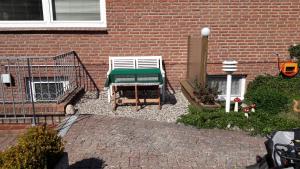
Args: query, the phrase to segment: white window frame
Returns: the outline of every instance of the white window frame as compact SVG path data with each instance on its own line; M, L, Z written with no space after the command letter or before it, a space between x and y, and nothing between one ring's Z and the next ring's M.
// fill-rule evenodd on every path
M98 21L57 21L53 20L52 7L52 1L50 0L42 0L43 16L44 20L42 21L0 21L0 28L60 28L83 27L94 28L105 29L107 28L106 11L106 0L99 0L100 4L100 20Z
M231 95L231 101L232 101L237 97L241 99L242 100L244 100L244 97L246 89L246 77L244 76L233 75L233 77L236 76L240 77L239 81L240 87L240 95ZM226 94L224 95L220 94L217 99L222 101L225 100L226 100ZM226 75L210 75L213 76L221 77L225 76L226 78Z
M59 80L61 81L37 81L31 82L32 94L34 96L30 96L32 97L34 102L41 101L53 101L51 100L37 100L36 97L35 84L39 84L43 83L41 84L56 83L61 83L63 84L63 88L64 92L66 91L69 84L69 81L63 81Z

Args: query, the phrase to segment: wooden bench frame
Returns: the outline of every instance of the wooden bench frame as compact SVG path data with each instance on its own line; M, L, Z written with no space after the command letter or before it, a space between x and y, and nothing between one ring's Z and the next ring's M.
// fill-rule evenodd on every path
M139 105L142 103L157 103L158 105L158 110L162 109L161 108L161 97L159 85L150 85L134 83L132 84L126 84L126 87L133 87L134 89L134 98L128 98L116 97L116 94L118 91L117 87L118 88L123 86L122 84L120 85L112 85L112 94L113 106L113 110L116 110L117 106L119 105L131 103L129 104L135 104L136 110L137 112L139 109ZM140 98L138 92L140 87L150 87L148 86L154 87L157 92L157 97L155 98Z
M163 84L159 85L160 91L160 93L162 97L162 101L164 101L165 95L165 72L163 69L162 60L162 56L119 56L121 57L110 56L109 59L109 69L107 73L107 77L108 77L111 71L118 68L131 69L140 69L155 68L159 68L161 72L163 80ZM111 99L113 94L113 90L112 86L114 85L110 85L108 91L108 102L111 102Z

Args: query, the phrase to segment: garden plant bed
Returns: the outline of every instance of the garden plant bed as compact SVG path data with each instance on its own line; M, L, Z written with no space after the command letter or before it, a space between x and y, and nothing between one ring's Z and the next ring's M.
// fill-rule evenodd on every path
M288 130L294 128L300 128L300 120L295 120L289 119L285 117L272 115L264 112L258 111L250 115L247 119L242 112L235 112L225 113L224 109L216 110L204 110L196 108L197 107L190 106L189 110L189 114L181 116L177 121L177 122L185 124L194 126L198 128L213 128L233 130L242 130L248 132L253 135L265 135L271 133L272 131L283 130Z
M300 78L287 79L280 77L268 76L258 76L254 81L249 84L244 102L249 105L253 103L257 105L255 112L249 112L249 118L245 117L244 113L240 109L240 112L235 112L225 113L225 110L221 109L217 110L205 110L198 107L192 106L189 107L189 113L180 117L177 121L178 122L194 126L198 128L209 128L234 129L243 130L255 134L265 135L277 130L289 130L295 128L300 128L300 122L299 113L293 112L292 108L294 99L299 99L300 95Z
M181 86L182 93L184 94L184 95L192 105L200 109L205 109L212 110L221 108L221 105L216 102L214 103L216 104L210 105L201 103L197 97L195 96L193 87L191 86L187 80L185 80L180 82Z

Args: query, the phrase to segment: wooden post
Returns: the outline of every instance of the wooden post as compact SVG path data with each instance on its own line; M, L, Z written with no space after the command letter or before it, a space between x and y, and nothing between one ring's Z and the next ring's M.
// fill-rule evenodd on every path
M201 45L201 51L200 60L201 58L200 67L199 77L199 81L204 87L206 84L207 67L208 48L208 37L202 36Z
M187 78L188 82L193 86L194 80L196 80L203 85L207 84L206 83L206 75L208 50L208 37L202 36L204 37L193 37L189 36L188 39L188 49Z

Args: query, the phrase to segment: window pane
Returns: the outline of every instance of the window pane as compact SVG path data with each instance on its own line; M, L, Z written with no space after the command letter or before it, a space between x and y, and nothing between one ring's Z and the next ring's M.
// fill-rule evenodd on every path
M99 21L100 19L100 4L99 0L52 0L53 12L53 18L54 20L63 21Z
M43 20L42 1L43 0L0 0L0 20L3 21L22 21L27 20L34 21Z
M208 84L209 87L213 87L218 86L218 91L222 92L219 94L221 95L226 95L226 84L227 78L224 76L208 76L207 80ZM239 96L241 94L240 89L241 91L240 81L241 77L232 77L232 83L231 94L237 96Z
M29 85L32 85L33 94L34 94L33 98L37 101L48 101L57 100L59 96L61 96L65 91L64 84L67 83L67 77L35 77L32 79L32 83L28 83L30 82L30 78L26 78L26 92L27 100L29 101L31 100L30 87Z
M58 82L56 83L35 83L35 96L36 100L42 101L43 100L55 100L58 95L59 92L63 92L63 83Z

